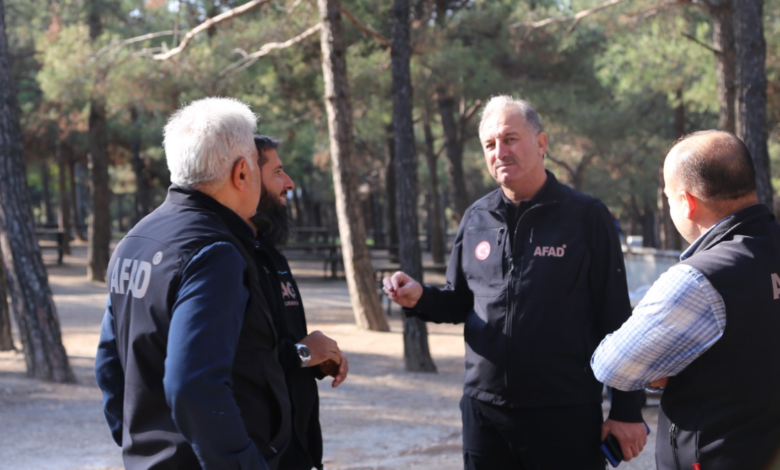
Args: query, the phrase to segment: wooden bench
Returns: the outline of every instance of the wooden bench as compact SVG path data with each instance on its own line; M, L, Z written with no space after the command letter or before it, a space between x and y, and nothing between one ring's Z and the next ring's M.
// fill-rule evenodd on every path
M293 242L282 247L282 252L288 260L309 260L314 259L323 261L323 277L327 277L328 270L330 270L330 278L338 278L339 265L341 264L343 269L343 261L340 250L341 245L334 243L317 243Z
M34 231L39 242L39 246L41 250L48 249L53 249L57 251L57 264L61 266L63 262L64 244L64 232L56 229L37 229ZM41 243L41 241L52 241L55 243Z

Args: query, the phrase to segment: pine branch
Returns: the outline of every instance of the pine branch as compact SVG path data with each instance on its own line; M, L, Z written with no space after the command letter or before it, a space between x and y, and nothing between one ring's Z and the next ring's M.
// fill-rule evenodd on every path
M194 37L210 28L228 20L236 18L253 10L254 9L270 2L272 0L251 0L245 4L227 11L217 16L208 19L188 32L184 37L181 43L175 48L163 53L153 55L152 58L156 60L167 60L186 49Z
M270 53L275 50L283 49L291 46L297 44L321 29L322 24L318 23L296 36L281 43L277 42L264 44L261 49L251 54L248 54L241 50L237 51L244 56L238 61L232 64L221 71L218 76L221 78L233 73L237 73L252 65L260 58Z
M361 23L351 12L346 9L342 8L341 11L351 23L355 26L362 32L366 35L373 37L381 42L385 46L389 48L391 47L391 42L380 34L372 30Z
M535 29L543 27L553 23L559 23L573 21L575 25L583 18L599 11L627 1L628 0L608 0L595 7L581 11L575 14L562 17L555 17L533 22L520 22L510 25L509 28L513 29L521 27L527 27L531 29Z
M693 36L689 34L685 33L682 33L682 36L697 44L718 55L722 54L722 51L714 47L699 40Z

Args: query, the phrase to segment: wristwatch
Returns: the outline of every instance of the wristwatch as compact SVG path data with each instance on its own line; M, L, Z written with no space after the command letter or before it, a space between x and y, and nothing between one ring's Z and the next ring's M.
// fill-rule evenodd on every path
M301 362L301 367L307 367L311 359L311 354L309 349L305 344L296 343L295 346L297 350L297 353Z

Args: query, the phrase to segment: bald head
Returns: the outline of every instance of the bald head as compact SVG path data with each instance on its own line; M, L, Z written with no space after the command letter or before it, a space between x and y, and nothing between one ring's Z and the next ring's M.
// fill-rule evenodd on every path
M681 187L706 203L721 205L730 201L738 201L756 194L756 180L754 164L748 149L740 139L728 132L711 130L693 133L683 137L676 142L668 153L667 160L671 174L678 180Z

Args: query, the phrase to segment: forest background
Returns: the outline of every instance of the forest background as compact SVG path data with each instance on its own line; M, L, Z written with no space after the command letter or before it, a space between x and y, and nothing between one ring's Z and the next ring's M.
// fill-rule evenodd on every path
M110 240L120 237L163 200L170 181L161 144L165 119L181 105L206 96L231 96L250 104L259 117L259 132L282 139L280 154L296 186L288 206L298 227L325 227L341 234L346 271L358 323L375 330L384 329L374 285L361 285L365 245L399 247L401 267L412 272L419 268L419 247L404 244L419 235L437 263L445 262L447 242L468 205L496 187L485 166L477 132L480 108L492 94L512 94L535 104L550 139L546 166L562 181L605 202L626 234L641 235L644 246L680 250L682 241L669 220L660 170L667 148L680 136L699 129L724 128L744 137L757 159L762 200L771 204L780 182L778 123L780 116L780 34L780 0L581 0L349 0L2 0L13 91L32 220L38 227L55 227L89 243L89 278L105 282ZM9 312L2 289L9 283L31 375L65 381L72 379L64 352L35 351L37 343L59 343L59 329L27 324L35 306L25 306L7 224L2 245L8 282L0 275L0 347ZM407 369L433 370L424 341L424 325L408 324ZM764 88L763 107L747 104L747 93ZM52 304L45 288L42 299L28 304Z

